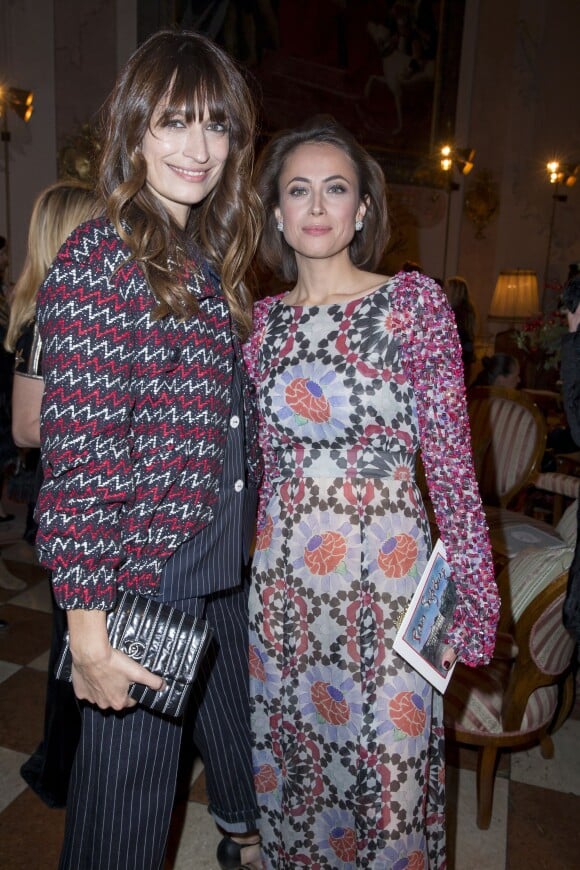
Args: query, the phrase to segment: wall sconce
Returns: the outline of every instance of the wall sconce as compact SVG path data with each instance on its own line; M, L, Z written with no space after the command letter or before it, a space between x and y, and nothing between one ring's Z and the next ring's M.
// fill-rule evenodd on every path
M444 172L449 172L455 165L463 175L468 175L472 170L474 166L475 150L468 148L458 149L448 144L441 146L441 167Z
M11 236L10 184L9 153L9 146L11 135L8 126L8 110L11 109L27 124L33 112L33 92L28 90L0 85L0 113L2 120L1 142L3 142L4 158L5 204L5 213L8 261L6 284L10 284L10 276L11 260L10 256Z
M535 271L529 270L500 271L495 287L489 311L489 317L499 320L510 321L514 327L516 322L521 321L539 314L538 280Z
M563 184L568 187L572 187L576 182L578 173L580 169L580 165L562 164L558 161L554 160L546 163L546 168L548 172L550 183L558 185Z
M22 89L10 87L5 89L6 94L4 98L4 89L2 89L2 102L6 104L15 111L24 122L28 122L34 110L33 103L33 92Z
M459 185L453 181L452 174L453 169L457 168L462 175L467 175L472 171L474 164L475 150L470 148L458 149L449 144L444 144L440 150L440 165L443 172L447 174L447 189L448 193L447 202L444 247L444 254L442 276L444 281L447 276L447 263L449 232L450 204L450 199L451 195L454 191L459 189Z
M549 268L555 218L556 204L559 202L567 202L567 194L559 193L559 186L562 185L569 188L575 185L580 168L580 164L564 164L555 159L547 162L546 167L550 184L554 184L554 192L552 195L552 205L548 233L548 240L544 273L542 300L542 310L544 310L546 289L547 289Z

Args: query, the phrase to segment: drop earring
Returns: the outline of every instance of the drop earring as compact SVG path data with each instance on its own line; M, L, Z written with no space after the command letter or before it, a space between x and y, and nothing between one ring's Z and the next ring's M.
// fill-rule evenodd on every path
M355 222L355 230L358 232L362 230L363 226L363 222L361 219L357 219Z
M283 221L281 218L277 223L277 229L279 232L283 232L284 226Z

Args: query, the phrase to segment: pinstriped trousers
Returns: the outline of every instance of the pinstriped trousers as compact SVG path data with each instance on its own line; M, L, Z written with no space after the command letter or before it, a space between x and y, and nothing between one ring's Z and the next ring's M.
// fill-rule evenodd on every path
M150 712L139 706L123 713L103 712L90 705L84 705L81 738L72 773L68 796L65 835L60 864L61 870L158 870L163 867L167 838L175 792L182 723ZM204 761L210 810L226 829L239 830L241 821L249 831L254 829L257 811L253 785L249 737L247 584L210 596L178 602L177 606L199 616L205 615L214 630L214 638L193 691L193 739Z

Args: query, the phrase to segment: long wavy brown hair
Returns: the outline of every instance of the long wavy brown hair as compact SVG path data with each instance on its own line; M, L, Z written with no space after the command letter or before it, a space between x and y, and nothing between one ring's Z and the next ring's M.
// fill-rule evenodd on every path
M181 318L193 315L197 309L196 300L186 287L184 265L192 242L198 248L218 274L240 337L245 339L251 326L251 296L244 279L256 250L262 222L261 205L251 185L256 121L255 104L248 84L233 60L218 46L202 35L187 31L162 31L153 35L136 50L122 71L103 109L101 130L102 142L98 188L106 204L107 214L143 269L158 303L156 317L172 313ZM192 207L186 229L181 231L172 217L146 185L146 165L140 147L156 109L162 102L166 114L183 110L189 123L206 109L211 120L228 125L229 153L219 183L200 204Z

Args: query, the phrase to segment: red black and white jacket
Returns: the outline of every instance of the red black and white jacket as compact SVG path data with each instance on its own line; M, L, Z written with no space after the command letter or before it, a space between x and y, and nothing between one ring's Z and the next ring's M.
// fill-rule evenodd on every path
M233 365L239 365L244 386L247 486L257 487L261 474L261 458L257 438L255 399L231 325L231 317L217 277L204 261L188 262L186 282L199 304L199 314L181 322L172 316L154 320L156 302L140 268L110 222L103 218L80 225L63 245L38 295L37 318L43 349L42 371L45 387L41 417L42 456L44 480L37 504L37 547L41 563L52 571L55 600L63 608L111 609L120 586L149 594L156 592L162 567L178 546L213 520L228 429Z

